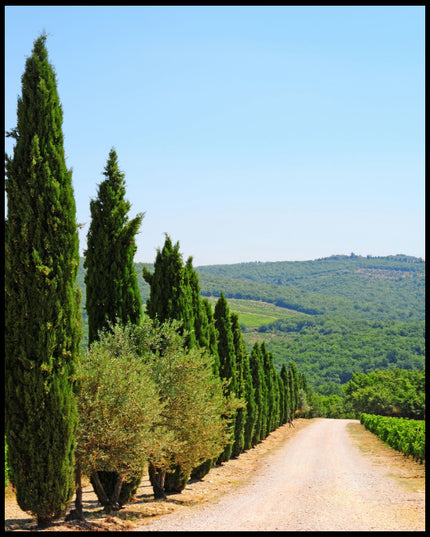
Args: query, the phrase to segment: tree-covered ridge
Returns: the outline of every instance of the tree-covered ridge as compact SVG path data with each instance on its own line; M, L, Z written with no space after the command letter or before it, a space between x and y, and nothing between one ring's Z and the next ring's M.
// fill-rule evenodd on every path
M332 313L353 318L359 317L372 319L391 318L401 320L425 320L425 262L418 258L403 256L390 256L377 258L353 256L335 256L328 258L311 261L252 263L243 263L232 265L217 265L197 268L200 276L202 291L211 293L224 282L223 291L227 297L258 299L311 313Z
M342 384L348 381L354 372L366 373L374 369L423 369L425 361L425 282L424 275L425 264L422 260L401 256L390 256L381 258L336 257L313 261L268 263L244 263L236 265L220 265L197 268L202 295L214 303L222 291L232 311L237 312L248 351L256 341L265 342L268 350L273 353L275 364L279 371L283 363L294 360L313 386L321 393L340 393ZM141 276L142 264L137 264L138 279L143 301L149 296L149 288ZM294 281L297 286L258 282L249 279L250 273L257 280L274 281L275 277L279 279L283 270L283 279ZM151 271L153 266L146 265Z
M375 369L423 369L425 365L425 321L408 323L397 321L378 321L358 320L348 321L344 319L333 320L319 319L310 319L280 321L260 328L268 348L276 358L278 367L282 362L293 359L306 375L310 383L323 393L333 391L333 383L339 387L350 379L354 372L366 373Z
M252 263L243 263L231 265L216 265L197 267L202 296L211 297L219 297L221 292L228 298L262 301L284 308L312 315L335 316L350 319L421 321L425 320L425 262L418 258L403 256L391 256L376 258L335 256L328 258L312 261ZM151 272L153 264L136 263L139 289L144 303L149 296L149 287L142 277L142 267L146 266ZM83 282L82 266L77 280Z

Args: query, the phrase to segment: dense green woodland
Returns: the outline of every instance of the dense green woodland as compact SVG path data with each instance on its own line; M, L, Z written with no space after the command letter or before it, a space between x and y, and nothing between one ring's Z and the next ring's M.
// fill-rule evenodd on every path
M312 261L280 262L259 262L197 267L202 297L219 297L220 291L226 296L232 310L238 313L248 351L255 341L264 341L268 349L273 355L276 368L280 370L282 364L293 360L316 391L324 395L342 394L341 386L350 380L354 372L366 373L378 369L405 369L420 370L424 368L425 352L425 262L417 258L401 255L381 257L337 256ZM142 277L142 264L137 262L136 267L142 300L146 301L149 295L149 287ZM84 294L82 262L78 279Z

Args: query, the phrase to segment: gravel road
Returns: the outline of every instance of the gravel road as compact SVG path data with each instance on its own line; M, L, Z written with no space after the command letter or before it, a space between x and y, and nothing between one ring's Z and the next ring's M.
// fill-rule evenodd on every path
M298 431L293 438L266 456L258 473L252 479L212 502L183 512L167 515L138 527L137 531L346 531L425 531L424 492L415 492L402 487L387 471L383 466L373 464L370 458L355 446L347 430L347 424L356 420L341 420L319 419L307 427Z

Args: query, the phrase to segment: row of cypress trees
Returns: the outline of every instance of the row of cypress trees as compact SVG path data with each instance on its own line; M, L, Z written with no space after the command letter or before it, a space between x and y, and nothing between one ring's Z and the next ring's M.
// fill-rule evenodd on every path
M17 127L7 134L16 140L12 157L6 157L7 220L5 224L5 419L10 474L20 508L35 514L41 527L62 515L69 505L74 492L75 434L78 419L74 394L74 373L80 349L81 329L80 295L76 281L79 263L78 230L71 172L66 166L62 129L62 110L57 91L55 72L49 62L45 44L46 36L41 36L35 41L22 78L22 96L18 99ZM147 315L160 321L180 319L190 348L197 346L208 348L215 358L215 373L229 380L226 390L234 391L245 403L237 412L234 421L234 443L227 445L217 461L211 460L194 470L197 476L204 476L213 464L237 455L257 443L296 411L299 377L293 363L276 374L272 357L263 344L255 344L249 356L244 345L237 315L231 313L222 293L213 311L208 299L201 299L198 278L190 259L184 264L178 247L167 235L164 248L158 251L153 275L145 270L144 276L151 286L151 294L146 306ZM143 312L133 260L136 249L134 238L143 220L142 212L130 221L127 216L130 205L125 199L124 174L119 170L116 152L112 148L105 171L105 181L100 184L97 199L91 202L91 222L85 255L87 308L90 344L110 322L137 323ZM167 489L176 490L188 479L179 468L166 483Z
M146 312L152 318L162 321L173 319L180 320L189 346L199 346L208 348L215 358L216 372L221 378L227 380L226 393L232 392L244 402L236 412L232 426L234 430L234 442L227 445L216 460L208 461L194 470L191 475L198 478L203 477L215 463L222 463L254 446L271 432L294 416L299 404L299 391L306 389L305 376L299 374L293 361L288 368L283 364L280 374L276 371L272 354L268 352L265 343L255 343L249 355L243 338L238 315L230 310L227 301L222 291L215 305L214 312L208 299L200 296L200 287L197 273L193 268L191 256L185 263L179 249L179 242L173 244L170 236L166 235L163 249L158 249L152 274L145 266L142 273L150 288L150 295L146 305ZM166 476L165 491L181 491L190 477L177 468Z

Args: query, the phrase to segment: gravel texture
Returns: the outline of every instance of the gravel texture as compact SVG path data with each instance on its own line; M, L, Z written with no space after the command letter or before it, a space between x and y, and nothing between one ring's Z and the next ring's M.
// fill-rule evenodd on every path
M357 420L341 420L317 419L307 427L300 430L287 442L264 457L258 472L246 483L208 504L164 516L134 528L137 531L388 531L425 531L424 491L405 487L392 475L388 474L388 468L382 463L377 464L357 446L348 430L348 425Z
M134 499L121 510L110 516L104 515L89 482L84 484L83 502L86 523L57 520L48 529L40 530L36 529L34 518L20 510L10 486L5 489L5 531L170 531L340 531L425 531L425 465L417 463L395 451L366 429L356 420L335 420L315 418L310 420L294 419L295 427L282 426L253 448L211 470L203 480L190 480L183 493L171 493L165 501L154 500L148 476L144 477Z

